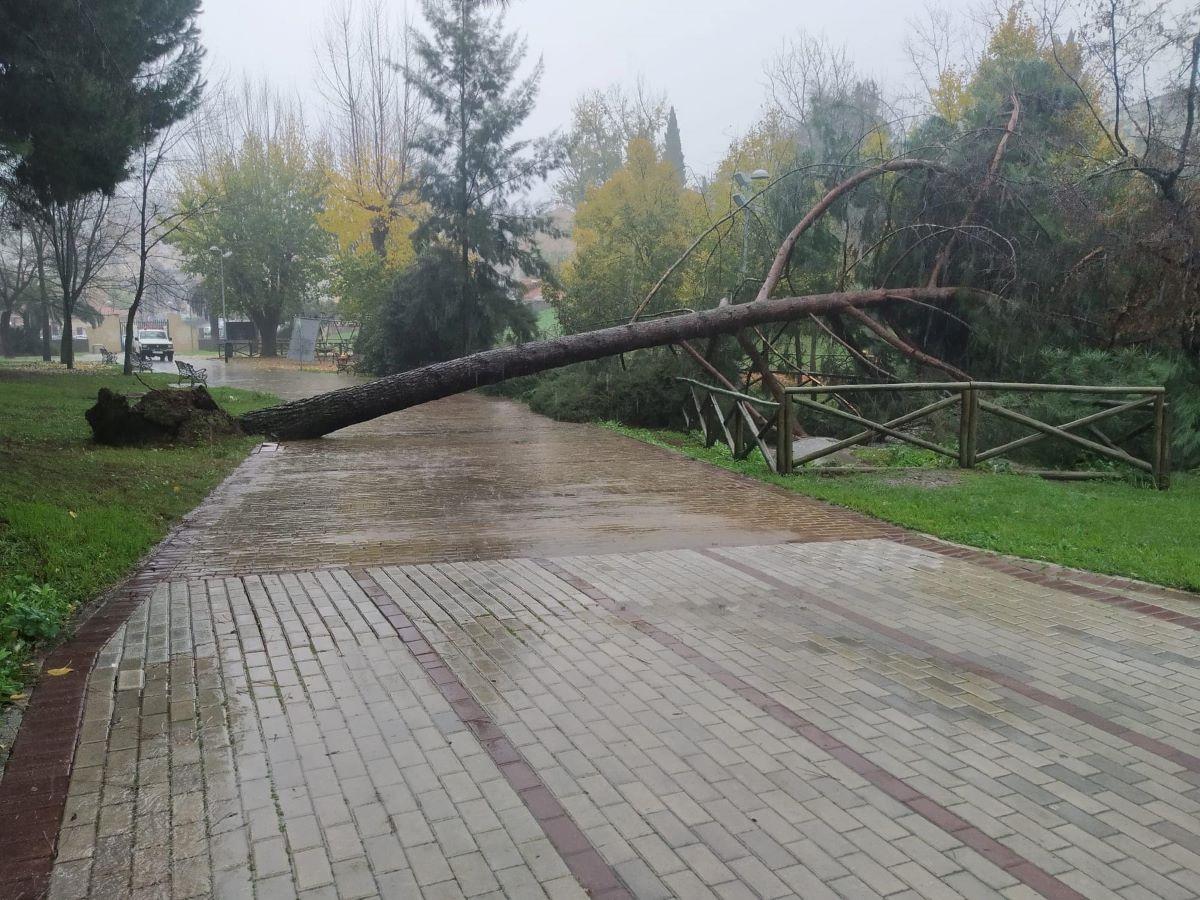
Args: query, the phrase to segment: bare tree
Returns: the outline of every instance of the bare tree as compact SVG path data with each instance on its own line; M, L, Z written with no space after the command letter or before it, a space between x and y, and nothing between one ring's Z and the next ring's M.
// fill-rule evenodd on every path
M129 217L118 215L118 209L112 198L94 192L68 202L37 206L36 213L45 232L45 237L58 283L62 334L59 360L69 368L74 368L73 322L79 304L86 290L110 262L131 231Z
M816 36L802 30L783 42L780 48L764 67L770 108L779 113L786 122L798 131L804 131L809 124L815 101L847 97L852 94L860 78L845 46L835 45L823 36Z
M1172 3L1143 0L1080 0L1069 8L1081 23L1072 36L1084 54L1082 70L1065 52L1065 42L1056 38L1051 46L1061 71L1073 81L1104 138L1095 178L1139 177L1149 183L1160 203L1157 217L1147 222L1143 232L1135 237L1138 253L1158 260L1171 272L1181 299L1179 323L1182 345L1194 355L1200 355L1200 190L1200 162L1196 134L1200 102L1200 10L1172 14ZM1044 14L1045 28L1052 27L1058 20Z
M588 189L602 184L623 164L628 143L635 138L645 138L661 151L670 107L666 94L650 89L640 76L630 90L617 83L606 88L586 91L575 100L572 107L572 125L567 138L567 156L555 188L560 200L569 206L578 207Z
M190 119L174 124L159 132L141 146L134 159L134 171L130 186L132 217L131 247L133 263L132 277L133 299L126 313L123 370L125 375L133 374L133 354L135 323L147 289L147 280L153 269L152 260L171 236L195 216L203 214L205 205L203 201L183 207L173 204L167 198L172 194L164 182L169 179L178 156L191 142L192 136L202 124L203 109Z
M397 218L410 214L417 167L416 135L426 115L426 104L411 82L416 63L411 46L412 26L405 9L398 21L391 17L383 0L366 0L357 8L352 0L346 0L330 12L317 54L320 67L320 84L330 109L328 139L339 177L334 184L344 200L371 214L371 243L375 253L385 257L392 227Z
M1113 168L1137 172L1150 180L1170 203L1178 205L1187 201L1177 187L1186 170L1195 165L1194 135L1200 96L1200 13L1191 12L1172 18L1169 3L1140 0L1089 0L1080 6L1085 19L1075 38L1085 48L1094 73L1101 79L1101 95L1107 103L1107 109L1098 106L1093 92L1060 56L1060 67L1075 82L1104 135Z
M37 274L36 245L30 230L32 224L12 201L5 200L0 205L0 355L15 356L15 348L10 340L12 317L30 297L30 289Z
M52 298L50 278L47 271L49 262L47 232L43 223L35 216L30 223L30 237L33 245L37 282L37 306L40 312L41 342L41 353L43 362L50 362L52 358L52 324L56 318L56 308Z
M922 15L908 18L909 29L904 41L904 47L914 74L924 88L924 105L938 93L955 73L969 71L973 54L973 42L965 29L965 23L960 12L943 2L927 2Z

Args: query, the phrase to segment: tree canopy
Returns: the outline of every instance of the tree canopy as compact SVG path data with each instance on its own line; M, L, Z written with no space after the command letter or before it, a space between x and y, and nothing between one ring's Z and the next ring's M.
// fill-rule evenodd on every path
M262 341L264 355L275 355L278 328L285 317L317 303L331 249L331 236L318 224L326 193L325 173L307 139L298 111L275 95L247 90L240 120L244 127L227 134L204 156L205 164L186 178L178 203L189 216L187 224L170 237L182 254L188 270L216 286L223 281L229 313L243 313L255 323Z
M158 131L188 114L199 101L201 49L195 22L200 0L8 0L0 6L0 152L9 157L14 182L31 190L42 202L65 203L92 192L112 193L125 176L130 155Z

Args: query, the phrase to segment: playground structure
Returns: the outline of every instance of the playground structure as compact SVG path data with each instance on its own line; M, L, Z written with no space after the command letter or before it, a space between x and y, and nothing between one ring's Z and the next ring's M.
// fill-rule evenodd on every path
M334 364L339 372L346 371L352 367L355 347L360 328L360 323L333 319L320 319L315 338L312 342L312 353L296 357L290 352L292 341L288 339L278 339L277 346L278 355L296 358L303 362L317 361ZM261 345L252 323L230 322L228 326L230 338L221 345L221 356L227 360L237 357L258 357L261 353ZM294 330L301 320L297 319Z

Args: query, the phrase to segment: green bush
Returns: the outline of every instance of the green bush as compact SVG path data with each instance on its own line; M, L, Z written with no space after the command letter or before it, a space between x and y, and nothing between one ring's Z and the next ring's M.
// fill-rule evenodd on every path
M48 585L38 585L26 580L24 586L8 589L0 594L0 633L10 642L18 640L31 644L51 640L58 636L67 617L71 611L71 606L56 589Z
M74 607L53 586L33 583L29 578L13 578L15 585L0 591L0 698L5 698L21 689L21 667L33 648L42 643L54 640L60 634Z
M687 396L687 387L674 380L675 376L686 373L680 361L667 350L650 350L627 355L623 365L621 359L608 359L574 365L530 379L522 379L504 392L527 402L534 411L558 420L579 422L611 420L638 427L677 427L682 424L682 409Z
M865 448L856 451L855 455L861 463L872 466L904 468L943 468L954 464L948 458L929 450L905 444L888 444L881 446Z

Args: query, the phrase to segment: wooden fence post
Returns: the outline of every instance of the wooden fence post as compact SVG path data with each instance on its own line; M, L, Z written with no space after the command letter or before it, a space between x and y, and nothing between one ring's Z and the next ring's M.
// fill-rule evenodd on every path
M1156 396L1154 407L1154 464L1153 475L1156 488L1160 490L1167 490L1170 485L1170 441L1165 394L1160 394Z
M745 435L745 415L743 412L743 407L740 401L735 401L732 408L733 422L733 456L740 459L744 452L746 444Z
M705 393L701 414L703 418L704 426L703 430L706 448L711 448L716 442L718 438L717 421L713 414L713 395L710 393Z
M792 474L793 469L792 460L792 426L791 399L789 395L785 393L778 407L776 422L776 464L775 469L778 474Z
M976 463L978 424L978 396L974 388L965 388L961 392L959 443L959 466L965 469L974 468Z

